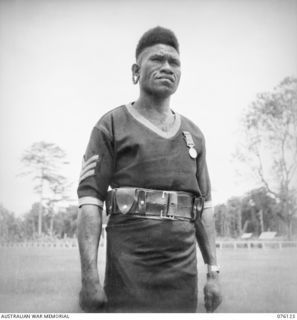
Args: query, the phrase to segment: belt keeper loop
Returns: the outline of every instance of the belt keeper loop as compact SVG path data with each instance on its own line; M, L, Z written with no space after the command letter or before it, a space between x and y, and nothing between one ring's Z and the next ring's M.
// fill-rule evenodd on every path
M200 198L201 204L200 212L199 213L200 219L201 219L204 208L204 204L205 202L204 197L201 196Z
M162 197L160 198L164 199L164 201L162 205L162 208L160 212L160 217L165 217L167 216L168 208L168 193L165 191L162 192Z
M162 211L162 215L166 217L167 217L169 209L170 199L170 193L168 192L164 192L163 190L162 198L164 198L164 202Z
M107 215L111 215L113 212L115 207L115 203L114 201L115 197L116 189L112 189L109 193L108 206L106 209Z
M115 188L112 193L112 212L118 211L118 207L116 202L116 198L117 188Z
M196 199L198 198L194 197L193 200L192 210L191 215L191 222L195 222L197 218L197 211L196 207L197 209L196 203Z
M192 221L194 221L198 218L201 219L202 214L204 207L204 198L201 196L197 197L195 197L194 200L193 208L192 213Z
M137 205L138 213L141 215L145 215L146 213L146 192L143 190L137 189L137 196L136 194L137 200Z
M166 192L167 200L166 198L165 207L165 215L168 216L170 206L170 202L171 194L168 192Z
M167 215L174 218L177 214L178 216L178 197L176 193L177 192L172 192L168 194L168 198L167 205L168 203Z

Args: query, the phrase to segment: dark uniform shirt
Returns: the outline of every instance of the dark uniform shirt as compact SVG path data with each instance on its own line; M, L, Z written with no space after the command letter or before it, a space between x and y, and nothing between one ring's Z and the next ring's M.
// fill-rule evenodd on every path
M210 185L205 156L205 140L199 128L192 122L184 117L177 114L174 126L168 133L163 132L141 116L130 105L122 106L111 111L101 118L93 129L84 158L84 163L90 161L90 169L85 171L86 178L82 177L78 190L78 195L80 199L80 204L84 203L85 197L95 198L101 202L105 200L108 188L129 187L137 187L153 189L190 192L194 194L204 196L206 201L211 200ZM193 138L198 155L196 159L192 159L189 155L187 145L182 131L189 131ZM96 155L100 156L98 160L89 161Z

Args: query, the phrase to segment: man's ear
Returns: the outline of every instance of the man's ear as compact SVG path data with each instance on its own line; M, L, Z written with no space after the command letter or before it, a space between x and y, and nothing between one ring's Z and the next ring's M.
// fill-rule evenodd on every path
M134 63L131 68L132 72L132 75L136 77L139 77L140 66L138 64Z
M135 63L134 65L133 63L131 70L132 68L132 80L133 84L137 84L139 80L140 76L139 70L140 72L140 67L139 65Z

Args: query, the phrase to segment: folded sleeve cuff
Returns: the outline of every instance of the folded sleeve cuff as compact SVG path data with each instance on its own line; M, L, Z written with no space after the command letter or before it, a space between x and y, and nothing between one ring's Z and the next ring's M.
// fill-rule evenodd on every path
M103 208L103 201L100 200L100 199L93 197L82 197L78 199L79 207L81 207L83 205L92 204L90 205L95 205L99 207Z

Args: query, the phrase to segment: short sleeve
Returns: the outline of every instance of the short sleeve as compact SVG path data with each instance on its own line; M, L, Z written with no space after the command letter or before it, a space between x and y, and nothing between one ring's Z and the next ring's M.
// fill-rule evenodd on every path
M207 208L212 206L211 199L211 187L209 175L207 166L206 157L206 153L205 140L203 136L201 151L197 159L197 179L199 187L202 197L204 197L205 201L205 203L204 207Z
M86 204L94 204L102 207L106 197L107 192L111 179L113 171L113 152L112 139L105 130L100 130L97 126L93 128L87 148L83 158L82 167L79 180L79 184L77 192L79 200L79 206Z

